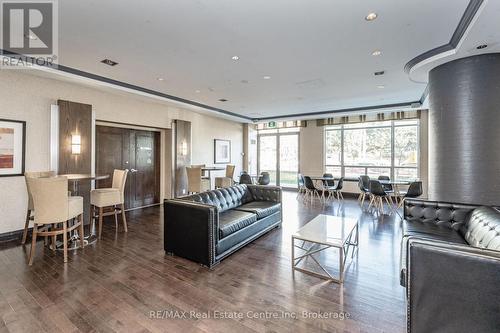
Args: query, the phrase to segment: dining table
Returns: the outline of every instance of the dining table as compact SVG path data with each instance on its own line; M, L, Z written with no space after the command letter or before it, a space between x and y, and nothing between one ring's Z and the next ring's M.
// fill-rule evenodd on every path
M74 196L82 196L80 189L80 183L83 181L102 180L107 179L111 176L108 174L60 174L58 176L67 178L69 183L71 183L71 194ZM94 226L91 222L89 229L90 231L88 236L84 236L84 245L94 244L97 240L96 230ZM81 245L78 234L75 230L71 236L68 243L68 250L78 249ZM56 247L58 250L62 250L62 242L58 242ZM88 212L91 209L88 207L84 207L84 212Z

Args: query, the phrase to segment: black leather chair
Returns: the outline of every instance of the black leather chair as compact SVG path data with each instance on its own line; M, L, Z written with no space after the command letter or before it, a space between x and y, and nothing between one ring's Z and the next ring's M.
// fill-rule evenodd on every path
M407 198L416 198L420 197L423 193L423 189L422 182L420 181L415 181L410 184L408 188L407 192L399 192L402 197L402 199L398 205L398 208L402 207L402 206L404 202Z
M270 174L267 172L261 172L261 174L258 179L258 184L261 185L269 185L270 181Z
M330 173L324 173L323 176L325 178L331 178L331 180L325 180L324 183L325 187L331 187L335 186L335 181L333 175Z
M164 201L164 248L167 253L175 255L212 267L226 257L274 228L281 226L282 216L282 193L280 187L270 186L246 185L241 184L174 199Z
M370 180L369 176L364 175L360 176L359 175L358 187L360 191L361 192L359 198L358 196L358 200L359 202L360 200L362 207L367 196L369 197L370 195Z
M387 193L393 192L393 186L390 184L383 184L384 190ZM381 180L386 181L390 181L390 177L388 176L380 175L382 176L378 176L378 180L380 181Z
M245 172L240 175L240 179L239 184L244 184L251 185L253 184L251 176L247 173Z
M429 201L407 198L404 207L403 234L401 245L401 285L406 287L407 303L407 332L416 333L438 332L442 333L471 332L498 332L500 325L500 289L498 285L500 276L500 214L496 208L455 203Z
M378 212L384 214L384 210L383 201L384 199L390 208L392 206L391 205L388 199L388 195L385 191L382 185L379 180L370 180L370 190L371 198L369 208L369 210L373 204L374 206Z
M309 176L304 176L305 185L306 193L305 192L304 200L305 200L310 197L310 202L313 203L313 199L317 196L319 200L323 195L323 191L317 188L312 180Z

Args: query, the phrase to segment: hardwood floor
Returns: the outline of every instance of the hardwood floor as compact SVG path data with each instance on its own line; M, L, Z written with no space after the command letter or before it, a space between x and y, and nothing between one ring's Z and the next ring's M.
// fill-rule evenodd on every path
M346 199L342 206L335 202L323 207L318 201L312 206L297 201L295 193L285 192L283 228L272 231L224 260L211 271L187 260L165 255L163 249L163 212L160 206L127 213L129 232L124 234L122 227L116 233L113 219L106 220L101 241L82 250L70 251L68 264L63 263L62 253L54 253L39 242L32 268L27 265L28 245L0 249L0 332L189 332L405 332L405 302L404 289L398 284L399 250L401 231L398 215L378 218L361 210L355 199ZM291 233L321 212L328 214L358 217L360 222L360 244L358 253L347 267L343 286L301 273L291 271ZM334 252L319 257L329 265L337 265L337 256ZM214 310L229 316L235 313L243 318L214 319ZM190 310L200 315L211 313L211 319L190 318ZM182 316L182 311L186 311L187 318L167 318L169 314ZM332 318L315 318L319 313Z

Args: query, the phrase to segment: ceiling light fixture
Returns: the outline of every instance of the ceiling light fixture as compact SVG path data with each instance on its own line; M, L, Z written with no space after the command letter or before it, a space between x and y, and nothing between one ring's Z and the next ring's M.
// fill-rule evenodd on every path
M376 50L372 52L372 56L379 56L383 53L379 50Z
M373 75L378 76L386 74L385 73L385 71L378 71L373 73L375 74Z
M373 13L369 13L365 18L366 21L373 21L379 16L376 13L372 12Z
M384 85L378 85L377 88L382 89L386 88L385 87Z
M475 48L479 50L482 49L487 48L488 45L484 44L480 45Z
M236 55L231 58L231 59L235 61L239 60L240 59L238 55L237 57Z
M202 91L198 90L195 90L196 93L200 93Z
M271 79L271 76L263 76L263 79L267 80Z
M158 81L164 81L165 79L161 77L157 78Z

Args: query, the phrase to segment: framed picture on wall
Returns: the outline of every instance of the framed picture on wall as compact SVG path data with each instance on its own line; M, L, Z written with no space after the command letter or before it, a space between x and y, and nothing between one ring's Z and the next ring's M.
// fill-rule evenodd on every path
M231 161L231 141L227 140L215 139L214 142L214 163L218 164L221 163L230 163Z
M4 119L0 119L0 177L15 176L23 176L25 169L25 141L26 121L21 121L10 120Z

